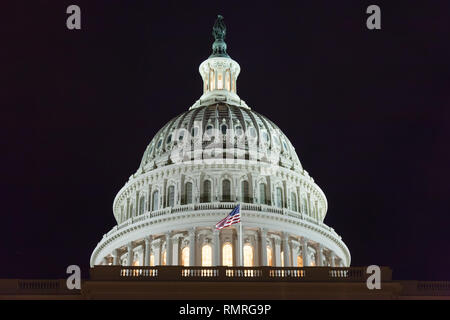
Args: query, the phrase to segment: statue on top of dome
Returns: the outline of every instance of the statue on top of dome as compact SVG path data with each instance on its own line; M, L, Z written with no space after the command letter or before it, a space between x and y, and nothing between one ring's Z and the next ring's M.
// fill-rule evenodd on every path
M225 25L223 16L219 15L218 15L213 27L212 35L214 36L215 40L212 46L213 52L211 56L209 57L224 57L229 58L229 56L226 51L227 50L227 46L224 40L225 39L226 31L226 27Z
M225 24L223 20L224 19L223 16L219 15L218 16L213 27L213 31L212 33L216 41L217 40L224 40L225 38L226 32L226 28Z

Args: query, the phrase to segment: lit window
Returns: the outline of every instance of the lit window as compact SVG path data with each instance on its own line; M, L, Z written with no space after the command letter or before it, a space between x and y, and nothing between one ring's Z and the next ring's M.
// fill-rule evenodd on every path
M222 254L223 265L226 266L233 266L233 249L231 244L229 243L225 243L222 250L223 251Z
M301 255L297 255L297 266L299 267L303 267L303 257Z
M281 262L281 266L284 267L284 253L282 250L280 254L281 256L280 258Z
M210 72L210 86L211 90L214 90L215 88L215 77L214 70L211 69Z
M230 74L230 70L228 69L227 68L225 75L225 82L226 90L231 91L231 82L230 78L231 78Z
M204 245L202 248L202 266L212 266L212 249L210 245Z
M138 260L135 260L132 265L135 266L139 266L140 265Z
M269 266L273 266L273 265L272 248L269 246L268 245L266 250L267 254L267 265Z
M162 254L162 265L166 265L166 251L164 250Z
M243 249L244 261L244 266L247 267L252 267L253 265L253 248L250 244L246 244Z
M218 87L219 91L221 89L223 89L223 77L221 73L219 74L218 75Z
M154 266L155 264L154 254L151 254L150 257L150 266Z
M185 266L189 266L189 247L184 247L182 250L181 257L182 261L182 265Z

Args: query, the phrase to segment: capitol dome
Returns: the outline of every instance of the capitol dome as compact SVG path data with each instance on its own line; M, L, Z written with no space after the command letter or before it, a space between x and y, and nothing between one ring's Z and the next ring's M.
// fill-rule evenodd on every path
M225 40L226 28L220 15L213 26L213 53L198 67L203 80L203 94L187 111L169 121L151 140L144 152L139 167L114 198L113 213L117 223L101 240L93 251L90 262L91 266L98 265L148 266L169 265L200 266L272 266L276 267L333 266L350 266L350 252L338 234L323 222L328 208L326 196L302 166L292 143L273 122L251 109L237 94L237 79L240 72L240 65L228 55ZM215 225L239 204L241 209L241 232L237 224L218 230Z

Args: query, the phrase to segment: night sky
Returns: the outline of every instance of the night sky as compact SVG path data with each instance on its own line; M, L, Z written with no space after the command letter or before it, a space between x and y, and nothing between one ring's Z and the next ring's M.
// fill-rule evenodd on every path
M384 265L392 267L394 279L450 280L450 147L450 4L446 1L298 1L294 3L209 1L204 3L133 1L10 1L1 5L0 49L1 157L0 170L1 198L0 247L1 253L0 278L64 278L67 265L80 264L84 278L88 276L89 258L98 241L116 224L111 210L114 196L138 167L145 148L157 131L170 119L188 109L202 94L202 83L197 66L210 55L213 39L210 31L218 13L226 17L228 54L241 65L237 94L254 110L268 117L282 129L295 147L303 166L327 195L329 209L325 222L339 233L351 251L353 266ZM366 9L369 4L381 5L383 30L371 31L366 28ZM66 28L66 7L71 4L80 5L82 13L82 30L72 32Z

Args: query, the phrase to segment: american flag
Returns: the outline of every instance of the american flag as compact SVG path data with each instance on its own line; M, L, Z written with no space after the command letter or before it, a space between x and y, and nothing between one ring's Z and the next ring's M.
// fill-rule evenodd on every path
M240 221L240 204L238 204L226 217L217 223L215 227L220 230L233 224L239 223Z

